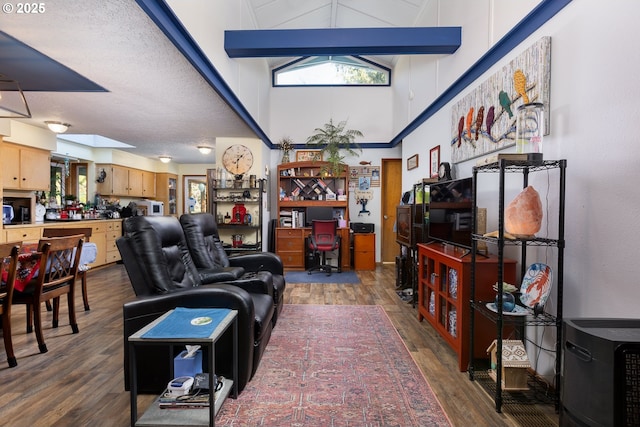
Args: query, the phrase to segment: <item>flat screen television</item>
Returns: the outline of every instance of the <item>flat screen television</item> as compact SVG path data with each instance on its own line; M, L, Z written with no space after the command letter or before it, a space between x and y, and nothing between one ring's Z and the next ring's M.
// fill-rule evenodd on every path
M434 183L429 186L430 195L429 206L429 230L428 235L430 239L469 249L472 245L472 223L473 179L472 177Z

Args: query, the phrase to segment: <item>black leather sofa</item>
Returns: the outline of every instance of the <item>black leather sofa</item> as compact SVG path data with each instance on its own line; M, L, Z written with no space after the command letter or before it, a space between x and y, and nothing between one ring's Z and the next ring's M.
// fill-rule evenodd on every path
M123 305L125 388L129 390L128 337L170 309L177 307L197 307L228 308L238 310L238 356L238 384L240 392L254 374L271 335L273 324L274 307L272 293L265 282L257 278L249 278L211 283L203 283L191 257L182 228L177 218L168 216L130 217L123 221L123 235L116 242L132 285L138 298ZM141 393L161 393L170 379L167 363L181 350L177 347L174 354L169 354L169 346L143 346L138 353L138 388ZM216 346L216 374L232 377L231 349L231 334L225 334ZM222 271L218 277L212 271L209 277L228 278L229 271Z
M242 268L246 274L263 274L268 271L272 278L273 294L275 309L273 320L274 326L283 307L283 300L285 288L284 269L281 259L274 253L266 252L254 253L228 257L221 242L214 216L209 213L199 213L197 214L183 214L180 218L180 222L184 231L186 240L193 260L196 267L201 274L201 278L206 281L210 272L219 270L226 271Z

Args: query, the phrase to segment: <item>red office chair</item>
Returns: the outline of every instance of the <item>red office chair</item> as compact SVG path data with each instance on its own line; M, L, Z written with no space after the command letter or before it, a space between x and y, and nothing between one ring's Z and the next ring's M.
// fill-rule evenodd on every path
M341 245L341 239L337 232L338 220L312 220L312 231L309 237L309 249L314 252L314 258L317 258L319 253L322 253L321 261L316 265L308 270L308 275L315 271L325 271L327 275L331 275L332 269L336 269L339 274L341 271L341 260L342 256ZM335 250L338 249L338 267L327 264L326 259L326 252Z

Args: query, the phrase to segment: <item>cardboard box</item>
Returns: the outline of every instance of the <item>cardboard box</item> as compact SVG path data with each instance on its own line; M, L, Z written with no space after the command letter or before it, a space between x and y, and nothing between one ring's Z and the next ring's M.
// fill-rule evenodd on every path
M191 357L185 357L187 354L187 350L183 350L179 355L174 358L174 378L185 376L194 377L198 373L203 373L202 364L202 350L197 350L195 354Z

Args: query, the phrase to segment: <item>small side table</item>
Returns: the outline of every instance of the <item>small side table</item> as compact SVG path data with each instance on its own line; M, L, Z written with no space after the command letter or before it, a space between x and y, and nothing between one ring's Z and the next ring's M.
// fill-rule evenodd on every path
M231 393L235 399L238 395L238 386L237 382L238 368L238 339L237 310L231 310L217 325L211 334L204 338L143 338L144 335L158 325L175 310L171 310L166 313L128 338L130 375L131 381L130 389L131 419L131 426L215 426L215 417L227 396ZM160 409L157 400L154 402L138 421L137 416L137 384L136 347L144 345L156 345L159 344L168 344L172 350L173 346L198 345L208 350L209 391L209 411L201 409ZM215 355L215 344L228 328L232 326L233 342L233 379L224 379L223 387L218 398L214 401L214 391ZM173 358L169 357L169 364L170 378L173 378ZM211 307L211 311L219 310ZM173 349L169 354L173 355Z

